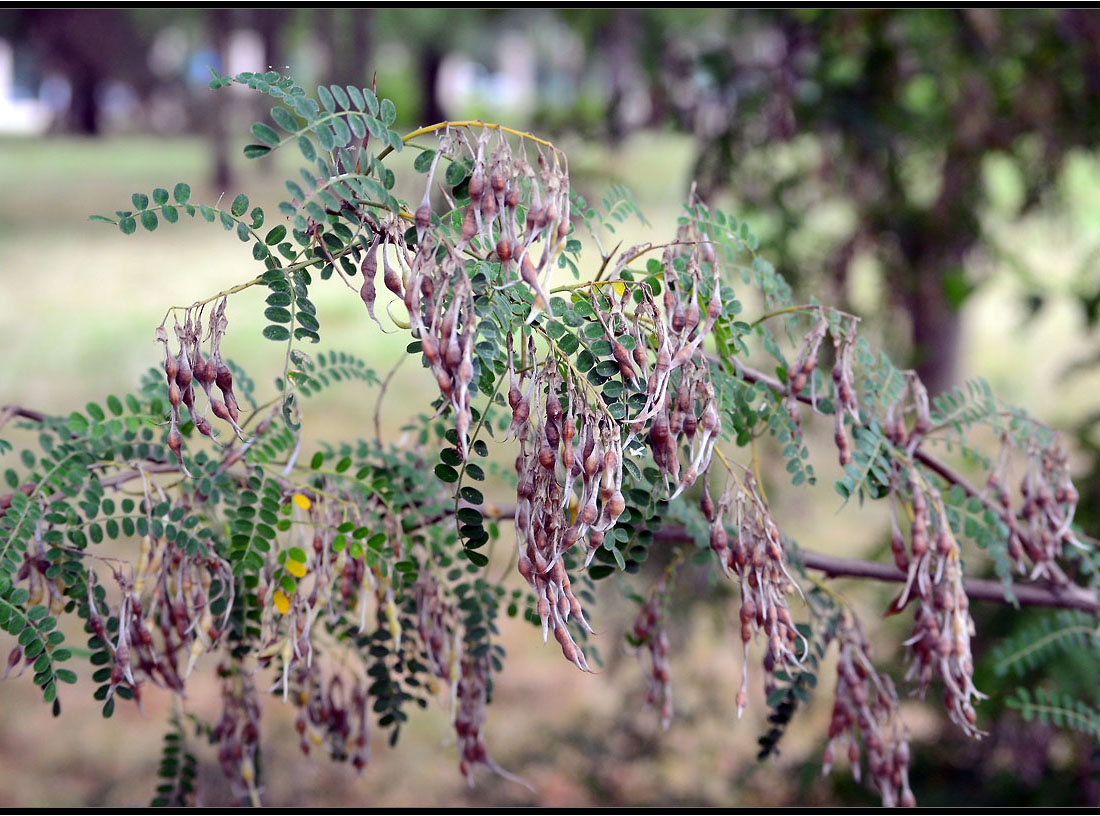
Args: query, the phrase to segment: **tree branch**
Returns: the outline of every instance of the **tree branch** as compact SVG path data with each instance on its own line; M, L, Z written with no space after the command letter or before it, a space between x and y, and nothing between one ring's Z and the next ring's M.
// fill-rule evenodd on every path
M46 415L40 412L32 410L16 404L8 404L0 408L0 428L14 417L21 417L36 422L41 422L45 420Z
M1019 605L1079 610L1100 615L1100 597L1092 590L1076 585L1032 584L1014 583L1010 589ZM862 578L887 582L904 583L908 576L891 564L832 556L805 548L798 548L798 554L803 566L834 578L843 577ZM1006 597L1006 586L998 580L964 578L964 587L970 599L1006 604L1012 603ZM694 538L681 526L662 528L654 533L654 541L670 544L694 543ZM514 517L515 507L487 508L486 515L492 518L507 519Z
M1075 609L1100 615L1100 599L1094 591L1074 584L1028 584L1014 583L1011 588L1012 594L1021 606ZM830 556L813 550L799 548L798 553L804 567L824 573L828 577L862 578L888 582L903 583L908 576L891 564ZM1008 604L1005 584L995 580L966 578L964 584L969 599ZM113 488L139 477L143 473L167 473L179 470L176 463L151 461L141 468L118 472L100 480L101 487ZM915 456L945 480L959 485L970 495L981 497L966 480L947 466L918 449ZM654 532L654 541L674 544L693 543L694 539L684 527L676 526ZM771 377L746 367L734 358L738 371L747 381L764 383L773 389L782 390L782 385ZM15 415L41 422L46 416L22 407L9 405L0 410L0 424ZM497 519L513 519L516 507L485 505L485 516ZM10 506L12 494L0 495L0 515ZM426 520L425 526L442 521L454 512L449 510L438 517ZM30 493L34 486L34 482L19 487L22 492ZM460 507L471 506L461 501Z

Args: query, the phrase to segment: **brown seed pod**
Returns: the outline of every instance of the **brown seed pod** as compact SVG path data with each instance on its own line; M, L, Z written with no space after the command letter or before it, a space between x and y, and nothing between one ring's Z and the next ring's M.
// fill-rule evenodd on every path
M498 242L496 248L496 253L501 262L508 263L512 257L512 242L506 237L501 237Z
M211 360L206 360L202 357L201 352L197 352L193 368L193 373L194 379L198 381L207 389L216 381L216 367Z
M178 362L178 367L175 379L181 389L187 390L192 381L193 375L191 366L185 354L181 353Z
M230 369L222 360L218 359L215 371L215 380L218 387L225 394L232 391L233 385L232 375Z
M496 197L491 191L487 191L481 196L479 205L482 216L486 221L490 221L495 217L497 209Z
M173 427L169 432L168 441L168 446L178 458L180 454L182 446L182 436L177 428Z
M432 209L428 202L424 202L416 210L414 216L414 223L419 235L426 231L431 224Z
M614 359L618 365L623 378L631 381L636 379L637 375L632 364L630 355L623 344L615 340L612 344L612 351Z
M230 390L223 393L227 410L231 418L232 422L236 423L239 419L239 408L234 393Z
M469 183L468 190L471 201L475 201L482 197L485 187L485 178L482 169L477 169L471 177Z
M477 232L477 226L475 213L472 204L466 211L461 228L460 236L463 243L468 242Z
M384 257L384 283L387 288L396 295L403 299L405 294L403 284L400 276L396 270L389 264L388 259Z

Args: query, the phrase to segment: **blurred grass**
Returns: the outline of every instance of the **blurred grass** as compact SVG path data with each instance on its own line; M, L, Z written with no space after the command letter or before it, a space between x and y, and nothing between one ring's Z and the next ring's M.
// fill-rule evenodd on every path
M732 700L741 674L733 605L685 609L677 625L673 680L678 714L670 733L658 735L652 712L637 713L645 688L639 672L619 645L634 608L617 596L613 579L597 611L598 644L609 665L605 673L586 677L574 671L524 623L506 620L502 627L510 658L499 680L488 727L490 751L502 764L536 784L538 796L482 773L474 790L462 786L442 709L416 713L395 752L377 735L373 760L363 781L324 759L301 761L287 708L278 700L265 700L269 804L473 805L716 804L828 801L829 786L798 769L814 760L829 714L831 674L822 671L822 694L785 741L782 759L757 769L753 759L765 716L756 672L747 720L737 723ZM0 141L0 322L6 354L0 380L0 404L15 403L57 414L135 387L143 371L159 361L152 333L170 304L184 305L254 276L258 267L232 233L189 219L128 237L86 216L129 208L130 193L189 181L194 201L211 202L244 189L276 222L283 166L238 161L236 189L211 190L202 140L128 137L100 141L54 138ZM1096 162L1072 163L1066 182L1070 207L999 227L1005 246L1032 258L1056 294L1025 326L1020 305L1028 283L996 259L974 259L972 275L991 279L965 305L965 372L987 374L998 392L1045 419L1067 426L1097 407L1095 374L1066 383L1059 377L1067 365L1096 346L1072 301L1100 221ZM150 692L146 718L124 705L113 723L102 724L87 681L63 693L65 716L52 721L27 678L0 685L6 716L0 722L0 806L137 805L151 795L168 696ZM593 200L611 180L629 183L654 229L630 222L618 234L625 246L672 233L686 187L693 149L689 140L665 134L642 134L619 149L564 143L577 187ZM813 455L820 482L815 492L787 489L782 466L765 469L776 514L792 537L814 548L858 557L880 545L884 508L838 510L831 484L836 472L826 427ZM335 280L314 288L324 339L319 349L344 349L363 357L381 376L399 359L409 338L401 330L385 335L369 320L357 295ZM231 299L225 350L252 374L262 395L281 366L282 347L261 339L263 292L256 288ZM307 442L371 435L374 394L360 384L342 384L305 403ZM412 360L396 374L382 418L383 435L393 438L410 415L425 408L435 383ZM883 591L854 595L882 661L892 658L905 622L878 620ZM198 746L208 805L226 790L208 747ZM938 717L921 703L911 703L910 724L918 738L934 739ZM870 306L889 284L871 266L861 274L857 296ZM213 718L210 680L196 687L189 705ZM688 572L693 597L716 591L702 571ZM507 534L496 549L504 560L511 545ZM417 200L420 191L405 187L401 195Z

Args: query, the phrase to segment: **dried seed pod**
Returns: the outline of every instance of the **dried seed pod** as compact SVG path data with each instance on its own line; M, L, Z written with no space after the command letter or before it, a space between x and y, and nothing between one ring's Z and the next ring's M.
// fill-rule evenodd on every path
M630 355L623 344L613 340L612 347L612 352L615 360L619 367L622 377L627 380L632 381L636 379L637 375L632 364Z
M423 202L416 210L414 216L414 223L418 233L418 239L422 239L422 235L431 226L432 208L428 202Z
M178 360L178 367L175 379L180 388L184 390L188 390L193 378L193 373L192 368L186 354L182 350Z

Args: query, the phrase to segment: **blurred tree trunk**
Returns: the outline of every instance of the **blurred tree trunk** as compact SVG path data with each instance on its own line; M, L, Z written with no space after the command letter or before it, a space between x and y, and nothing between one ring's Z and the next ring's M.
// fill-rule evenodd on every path
M606 126L609 139L612 144L619 144L626 135L628 127L624 113L624 103L632 86L642 74L636 46L641 30L641 13L638 9L616 8L611 13L610 20L605 33L605 46L607 55L609 75L609 99L606 115Z
M317 7L316 12L316 18L315 33L320 45L325 61L319 73L317 81L322 84L331 84L337 80L334 76L336 65L337 44L336 27L336 9L329 7Z
M70 82L71 96L66 125L73 132L92 136L100 134L102 125L97 94L104 81L117 78L128 82L142 98L150 91L149 73L145 65L146 47L136 33L129 15L118 9L33 9L24 11L29 39L33 41L45 67L61 73Z
M369 85L372 61L371 30L373 26L374 10L366 8L344 10L346 15L341 21L344 35L341 42L337 44L333 62L333 82L360 86Z
M100 132L100 121L96 92L102 80L102 76L95 66L87 63L69 63L73 69L68 75L72 85L70 107L70 129L74 132L88 136L97 136Z
M419 82L421 97L420 123L424 125L443 121L447 118L438 100L437 88L440 70L444 54L437 44L429 42L424 44L418 55L417 62Z
M211 182L216 190L223 191L228 189L232 180L230 167L226 117L227 113L227 100L225 88L210 93L210 109L208 131L214 161L212 171ZM232 19L231 10L224 8L207 9L207 27L212 46L219 59L221 70L225 70L228 63L228 54L229 32Z
M281 73L286 73L286 55L283 48L282 36L289 14L287 9L258 9L253 12L252 23L260 35L266 63L266 67Z

